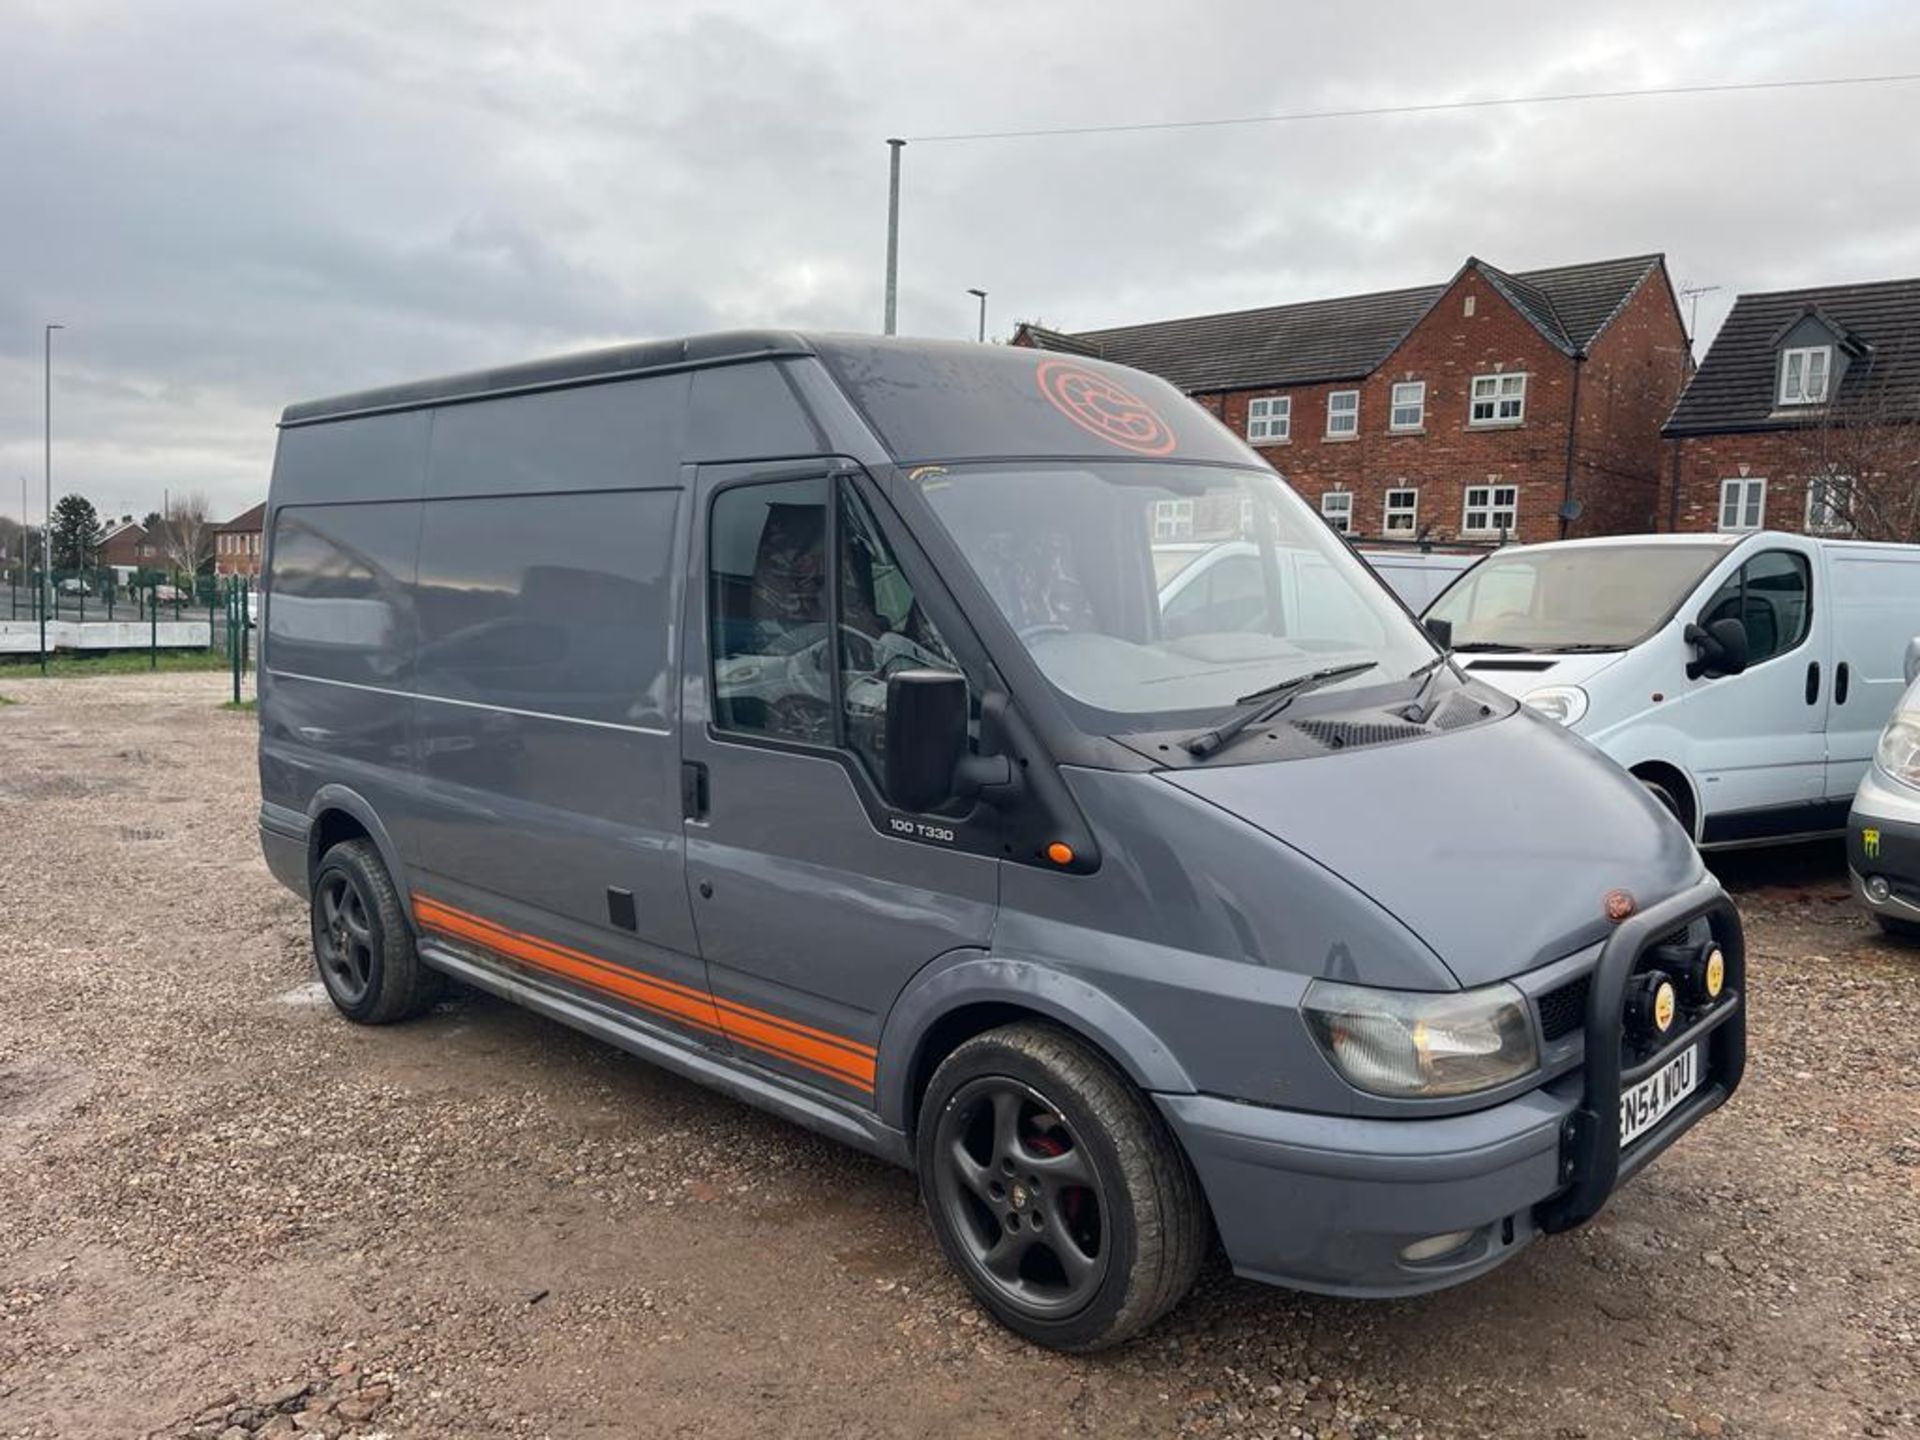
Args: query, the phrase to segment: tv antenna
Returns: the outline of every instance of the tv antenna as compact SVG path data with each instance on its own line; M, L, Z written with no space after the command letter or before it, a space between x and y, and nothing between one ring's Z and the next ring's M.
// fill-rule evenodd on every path
M1679 292L1680 297L1689 303L1688 337L1690 344L1697 333L1697 314L1699 297L1704 294L1717 292L1724 287L1718 285L1683 285Z

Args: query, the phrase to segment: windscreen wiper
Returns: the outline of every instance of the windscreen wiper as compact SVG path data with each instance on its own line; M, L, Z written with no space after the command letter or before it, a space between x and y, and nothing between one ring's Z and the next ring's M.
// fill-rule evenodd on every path
M1272 719L1297 697L1338 680L1375 668L1378 662L1369 660L1329 667L1300 675L1239 697L1234 704L1242 708L1230 719L1183 742L1183 748L1197 759L1205 759L1218 752L1249 727Z
M1415 669L1406 678L1410 680L1418 678L1421 682L1408 704L1401 710L1403 717L1415 723L1424 724L1438 705L1438 698L1430 705L1423 704L1424 698L1432 687L1437 676L1448 665L1449 657L1447 653L1442 653L1433 660Z
M1454 644L1449 648L1457 653L1525 652L1532 647L1501 642L1482 641Z

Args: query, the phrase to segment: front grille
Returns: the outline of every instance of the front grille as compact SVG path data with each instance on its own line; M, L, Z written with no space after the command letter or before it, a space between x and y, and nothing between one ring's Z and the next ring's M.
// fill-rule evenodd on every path
M1551 1043L1581 1028L1585 1022L1587 1002L1592 978L1590 973L1579 976L1540 996L1538 1002L1544 1038Z

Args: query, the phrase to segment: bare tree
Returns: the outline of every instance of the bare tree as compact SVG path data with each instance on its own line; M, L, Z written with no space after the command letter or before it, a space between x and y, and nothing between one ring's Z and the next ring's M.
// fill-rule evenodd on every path
M158 539L171 568L190 577L212 558L213 551L213 527L207 498L203 492L191 491L171 499Z
M1808 520L1813 521L1823 507L1833 529L1865 539L1920 542L1920 402L1915 399L1913 338L1904 337L1890 350L1875 349L1854 362L1832 400L1801 434L1799 470L1816 499Z

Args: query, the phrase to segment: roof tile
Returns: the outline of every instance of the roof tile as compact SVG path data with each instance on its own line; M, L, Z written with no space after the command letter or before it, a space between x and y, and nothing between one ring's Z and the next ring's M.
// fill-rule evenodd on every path
M1446 290L1446 283L1369 294L1072 333L1027 325L1026 336L1038 347L1103 358L1155 373L1190 393L1365 377L1377 368ZM1586 348L1662 260L1658 254L1524 272L1506 272L1476 260L1470 260L1551 342L1573 354Z
M1876 391L1888 406L1920 416L1920 278L1739 296L1662 431L1674 435L1793 427L1824 411L1812 409L1783 415L1775 409L1778 341L1800 316L1812 312L1828 324L1842 327L1854 341L1868 347L1865 357L1849 366L1833 398L1838 405Z

